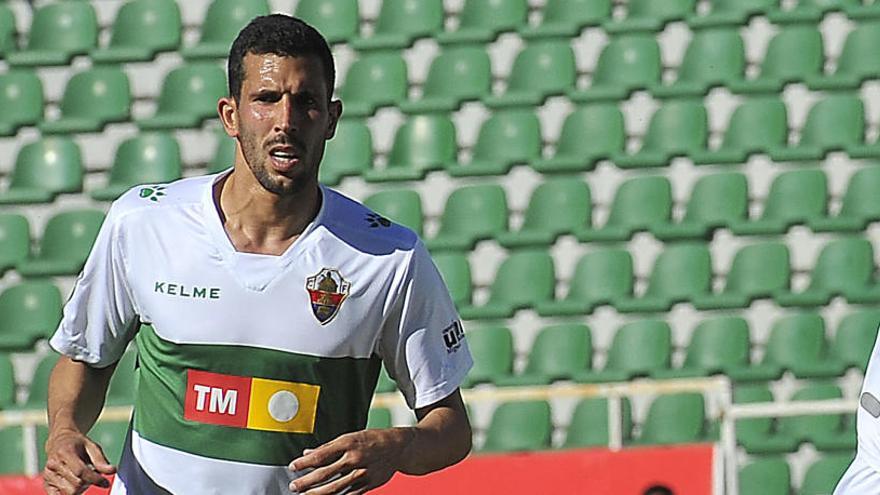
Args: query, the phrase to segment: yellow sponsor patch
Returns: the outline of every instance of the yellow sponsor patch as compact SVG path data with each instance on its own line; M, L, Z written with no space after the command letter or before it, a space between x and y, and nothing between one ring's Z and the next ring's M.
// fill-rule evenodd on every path
M313 433L314 429L320 386L315 385L258 378L253 378L251 384L248 419L246 428L259 430L298 433Z

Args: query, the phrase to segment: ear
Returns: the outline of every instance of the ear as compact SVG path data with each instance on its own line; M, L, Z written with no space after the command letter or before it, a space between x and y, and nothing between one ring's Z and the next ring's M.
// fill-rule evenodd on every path
M218 113L222 124L227 135L231 137L237 137L239 133L238 124L238 114L237 105L234 99L230 97L224 97L218 100Z
M331 139L335 134L336 128L342 113L342 102L339 100L334 100L329 103L328 108L329 120L327 129L325 133L325 140Z

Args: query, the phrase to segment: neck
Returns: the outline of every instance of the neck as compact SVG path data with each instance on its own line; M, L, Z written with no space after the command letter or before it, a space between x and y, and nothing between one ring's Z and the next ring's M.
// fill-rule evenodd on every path
M280 255L294 242L316 216L321 206L321 194L317 183L305 187L300 191L285 196L277 195L266 190L250 176L245 178L237 166L234 171L214 185L214 197L221 220L228 235L237 251L264 254Z

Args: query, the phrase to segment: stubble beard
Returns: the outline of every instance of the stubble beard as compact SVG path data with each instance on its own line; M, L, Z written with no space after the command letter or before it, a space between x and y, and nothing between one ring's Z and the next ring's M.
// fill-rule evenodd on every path
M244 158L251 172L260 185L269 192L281 196L292 196L303 190L308 184L308 179L300 170L296 177L292 177L285 181L279 176L273 177L269 160L263 149L254 137L246 135L241 135L239 141ZM303 166L306 159L302 157L300 166Z

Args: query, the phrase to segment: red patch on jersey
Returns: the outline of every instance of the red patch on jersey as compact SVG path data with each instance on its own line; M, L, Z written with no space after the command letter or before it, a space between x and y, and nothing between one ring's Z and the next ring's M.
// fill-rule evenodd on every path
M326 324L336 316L342 303L349 293L350 283L342 277L339 270L324 268L318 274L307 278L306 289L309 294L312 311L319 323Z
M249 409L251 378L220 374L194 370L187 370L186 391L184 409L184 418L188 420L203 423L245 428L247 424Z

